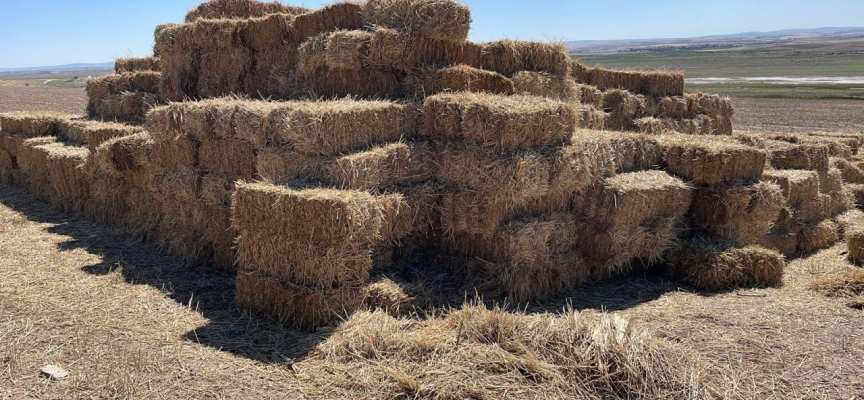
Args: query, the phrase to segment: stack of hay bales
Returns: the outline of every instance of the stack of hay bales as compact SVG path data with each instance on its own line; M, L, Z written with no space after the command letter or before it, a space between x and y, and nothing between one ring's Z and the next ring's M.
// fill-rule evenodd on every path
M115 69L116 73L88 79L86 89L88 98L87 111L89 117L96 119L111 120L134 123L141 123L149 109L161 103L160 86L162 79L159 60L155 58L132 58L118 59L115 63Z

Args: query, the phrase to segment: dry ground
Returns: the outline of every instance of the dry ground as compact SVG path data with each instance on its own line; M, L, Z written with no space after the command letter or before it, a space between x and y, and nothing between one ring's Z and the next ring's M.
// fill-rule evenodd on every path
M332 365L319 372L322 363L309 360L310 351L319 343L327 344L326 333L310 334L284 329L268 320L245 314L232 304L233 280L230 273L184 266L180 261L139 243L123 232L54 211L18 188L0 187L0 398L336 398L347 389L343 386L328 387L330 379L353 375L351 370ZM577 308L607 309L624 315L683 346L701 353L711 362L741 373L742 379L726 389L735 398L802 398L855 399L864 392L864 312L846 307L842 299L830 299L807 289L808 283L853 267L844 262L843 243L789 265L783 288L713 294L695 293L657 276L626 278L578 288L553 302L529 306L528 312L559 310L568 302ZM40 366L50 363L69 369L70 378L53 382L38 376ZM375 387L358 389L375 392Z
M733 102L735 113L734 125L736 130L763 131L767 132L790 133L828 132L864 134L864 101L856 100L809 100L735 98Z
M84 114L87 102L86 92L81 88L63 88L43 86L23 86L15 84L4 85L0 79L0 112L17 111L51 110L73 114Z

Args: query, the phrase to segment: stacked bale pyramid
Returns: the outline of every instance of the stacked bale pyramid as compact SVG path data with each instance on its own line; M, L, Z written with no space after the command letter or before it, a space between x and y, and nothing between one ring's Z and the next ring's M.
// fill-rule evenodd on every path
M237 303L299 328L313 329L361 306L373 288L372 277L397 268L423 268L431 261L404 263L413 254L439 254L479 264L475 271L516 301L539 299L579 283L629 272L637 265L667 263L670 271L703 290L780 283L785 258L823 248L838 240L836 217L854 205L846 181L864 185L857 154L861 138L733 133L731 101L712 94L684 94L683 74L669 71L633 72L587 68L570 58L562 46L506 40L480 44L467 41L471 10L450 0L370 0L365 3L336 3L317 10L244 0L212 0L189 12L185 23L156 27L155 57L117 60L117 73L89 81L89 119L55 114L0 114L0 179L24 187L61 208L129 229L196 264L237 269Z

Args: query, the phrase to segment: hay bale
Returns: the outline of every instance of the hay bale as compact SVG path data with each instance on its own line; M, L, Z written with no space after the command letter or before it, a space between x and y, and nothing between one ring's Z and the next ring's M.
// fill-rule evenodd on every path
M579 86L573 79L568 76L564 76L554 75L547 73L531 71L519 71L511 77L516 92L538 96L543 96L566 101L576 101L581 99L582 93Z
M340 156L328 162L323 175L328 182L342 189L362 190L375 191L425 181L431 179L433 162L432 155L428 145L423 142L399 142L372 148L366 151Z
M267 147L258 153L256 164L256 169L258 174L258 178L267 183L288 183L286 182L320 179L324 176L324 172L328 162L331 161L332 157L324 156L310 156L280 147Z
M199 143L184 136L179 136L175 138L166 140L153 140L151 156L149 160L150 166L156 168L192 168L198 166L198 155Z
M770 182L763 181L750 185L718 185L708 188L697 189L689 215L691 224L695 227L703 229L712 234L732 242L745 245L760 243L770 230L780 215L781 210L785 205L785 199L779 186Z
M61 120L58 126L58 136L68 142L79 144L86 144L91 153L95 153L98 146L102 143L110 139L129 135L141 132L143 128L136 126L124 124L78 119L71 119L67 120Z
M60 121L69 118L61 113L46 111L38 111L34 112L24 111L14 111L10 112L0 113L0 130L5 133L10 134L20 134L30 137L55 136L57 133Z
M864 261L864 213L858 210L852 210L838 217L838 224L843 233L847 247L847 260L851 263L861 265Z
M829 149L827 145L821 144L799 144L776 140L766 140L762 142L763 149L767 152L770 164L776 169L802 169L818 171L827 171L829 168Z
M209 140L201 142L198 152L198 166L208 171L229 175L241 179L252 180L256 175L256 153L252 145L245 141L237 140L218 140Z
M610 114L590 106L580 106L580 112L581 116L580 121L580 126L586 129L600 131L605 130L605 122L609 117Z
M711 185L726 182L756 180L761 177L766 163L766 155L758 149L737 143L733 140L719 137L696 137L688 135L666 135L657 137L657 141L663 150L665 167L673 173L700 184Z
M319 69L327 67L327 46L331 32L324 32L310 38L299 46L297 63L299 71L305 75L311 76Z
M604 93L595 87L589 85L579 84L580 94L580 100L583 105L590 106L594 108L601 109L604 107L603 101Z
M370 31L356 30L351 31L342 30L330 33L327 37L325 59L325 65L331 69L337 70L340 69L363 69L369 52L369 48L373 35Z
M320 33L341 30L358 30L363 28L363 19L361 13L362 6L360 4L348 2L339 2L325 6L320 9L314 11L299 15L294 20L294 34L293 42L299 44Z
M832 168L825 172L818 173L819 177L819 186L820 192L829 196L831 204L829 213L833 216L841 213L849 209L854 207L854 200L849 192L845 188L843 184L842 173L838 168Z
M841 158L831 158L829 162L832 168L838 168L841 172L843 181L847 183L860 184L864 184L864 171L857 165L851 162Z
M458 65L453 67L425 69L421 71L409 74L404 79L403 84L406 95L421 98L443 92L447 93L463 91L492 93L496 94L509 95L514 93L514 85L512 81L500 74L464 65Z
M284 14L297 15L307 13L312 10L302 7L284 5L278 2L265 3L253 0L209 0L188 11L185 17L185 22L189 23L201 19L246 19L264 16L270 14Z
M574 212L599 223L611 226L630 226L639 225L658 216L682 216L690 205L693 189L684 182L662 171L642 171L619 174L605 179L602 185L596 185L583 195L575 198L573 205Z
M823 213L823 209L819 195L819 182L817 172L806 170L766 170L763 174L763 180L778 184L782 191L788 205L791 209L796 219L805 222L815 222L829 217Z
M348 97L367 99L396 99L403 98L402 75L386 70L374 69L352 70L334 70L327 68L319 68L309 75L302 76L302 83L297 84L287 83L294 87L291 97L296 97L312 99L334 99ZM290 77L285 80L291 82Z
M87 113L92 118L138 123L144 122L147 112L152 108L157 106L162 103L162 99L160 95L151 93L141 92L121 92L123 93L113 94L103 98L92 99L88 102Z
M403 199L401 195L376 196L366 192L325 189L313 189L297 190L286 187L257 183L239 183L235 190L232 207L232 225L239 234L237 242L238 269L246 271L260 271L297 283L321 288L365 281L373 264L373 248L384 239L382 234L396 215ZM283 221L292 221L289 225Z
M685 95L687 103L687 109L690 114L697 114L713 116L719 116L732 118L734 114L734 109L731 100L728 96L722 96L715 94L711 94L699 92Z
M362 300L361 289L357 287L341 287L336 289L314 290L282 281L277 278L254 272L237 272L235 299L240 307L268 316L284 324L296 329L311 330L329 323L335 320L346 312L352 311L360 305Z
M124 73L148 71L160 71L161 69L160 61L159 57L128 57L126 58L117 58L115 61L115 73L120 74Z
M121 226L127 213L126 204L126 196L128 195L129 189L127 180L122 177L117 177L96 168L91 167L87 169L89 173L89 197L85 203L83 211L87 218L98 222L115 226Z
M745 287L775 287L781 285L786 262L780 253L759 246L733 247L726 243L709 241L705 239L679 240L668 256L670 273L698 289L713 291L719 291Z
M90 181L84 165L91 152L85 147L70 146L57 142L35 147L34 150L45 153L44 158L48 164L44 166L46 172L47 184L51 187L50 191L52 195L48 200L55 207L68 212L79 213L84 211L84 207L89 198Z
M97 147L96 158L101 169L114 175L121 175L127 172L142 169L148 164L149 152L152 150L153 142L150 137L146 132L110 139L104 142Z
M266 98L271 97L287 98L279 91L279 87L273 85L274 79L285 71L294 71L297 64L298 48L294 41L294 16L289 14L272 14L261 18L256 18L248 20L248 29L245 43L252 50L253 58L244 82L244 92L254 97Z
M373 32L373 36L370 46L367 65L374 68L386 68L409 72L425 68L439 68L463 64L473 67L480 68L480 62L481 46L470 42L442 40L407 34L392 29L376 28Z
M846 192L851 196L853 200L855 205L859 208L864 208L864 184L849 184L845 185Z
M481 45L481 65L483 69L494 71L508 76L523 70L549 73L554 75L569 76L570 58L563 44L548 44L536 42L504 40L485 43Z
M576 60L570 59L570 77L576 82L581 85L583 84L587 84L587 68L583 64Z
M372 0L365 3L362 10L363 21L365 25L378 26L394 29L404 33L438 39L456 41L466 41L471 22L471 15L469 7L452 0Z
M780 231L776 232L772 231L764 238L760 245L765 248L777 251L785 257L790 258L796 256L798 253L798 232L796 231L791 232L785 231Z
M605 121L606 128L610 130L623 131L633 130L636 126L634 123L634 118L641 113L645 105L642 98L629 92L618 89L604 91L602 99L603 110L610 114Z
M585 72L586 83L597 87L601 90L619 89L628 91L637 94L642 94L653 97L676 96L682 96L684 91L684 76L682 72L676 71L661 70L644 72L638 71L617 71L600 68L594 68Z
M830 219L827 219L818 223L805 225L798 234L798 251L803 254L809 254L832 246L838 239L838 224Z
M669 96L660 98L657 107L657 112L655 116L660 118L683 119L691 118L695 117L695 113L690 110L688 106L688 102L686 97L678 96Z
M578 151L583 152L587 160L592 175L599 177L608 177L616 173L632 172L649 169L655 169L663 164L663 153L661 148L654 137L633 133L626 133L580 129L571 138L572 146L578 146Z
M428 137L455 139L464 139L505 152L544 146L552 146L566 144L577 127L580 117L578 109L575 105L541 97L520 95L506 96L463 92L455 94L440 94L427 98L424 104L424 123L421 133Z
M162 79L162 72L154 71L140 71L138 72L128 72L117 74L110 74L97 77L89 78L86 83L86 89L88 97L91 101L97 101L122 92L136 92L159 93Z
M682 71L658 70L643 73L643 84L641 93L652 97L675 96L681 96L684 92L684 75Z

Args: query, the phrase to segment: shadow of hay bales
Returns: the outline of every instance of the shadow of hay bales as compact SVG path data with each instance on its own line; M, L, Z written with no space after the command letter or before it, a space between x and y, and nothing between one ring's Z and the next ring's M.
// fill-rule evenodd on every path
M85 272L96 275L119 273L127 283L152 286L176 302L195 310L209 320L209 324L184 334L185 338L191 341L254 360L270 363L279 363L303 358L319 342L326 338L326 332L310 333L288 329L269 319L250 314L237 308L234 302L234 273L211 268L190 266L181 259L170 255L151 245L141 242L125 230L96 223L80 217L57 211L20 188L0 185L0 202L24 215L32 221L50 224L44 231L55 234L68 236L69 240L59 243L57 248L63 251L82 249L102 257L102 262L80 268Z

